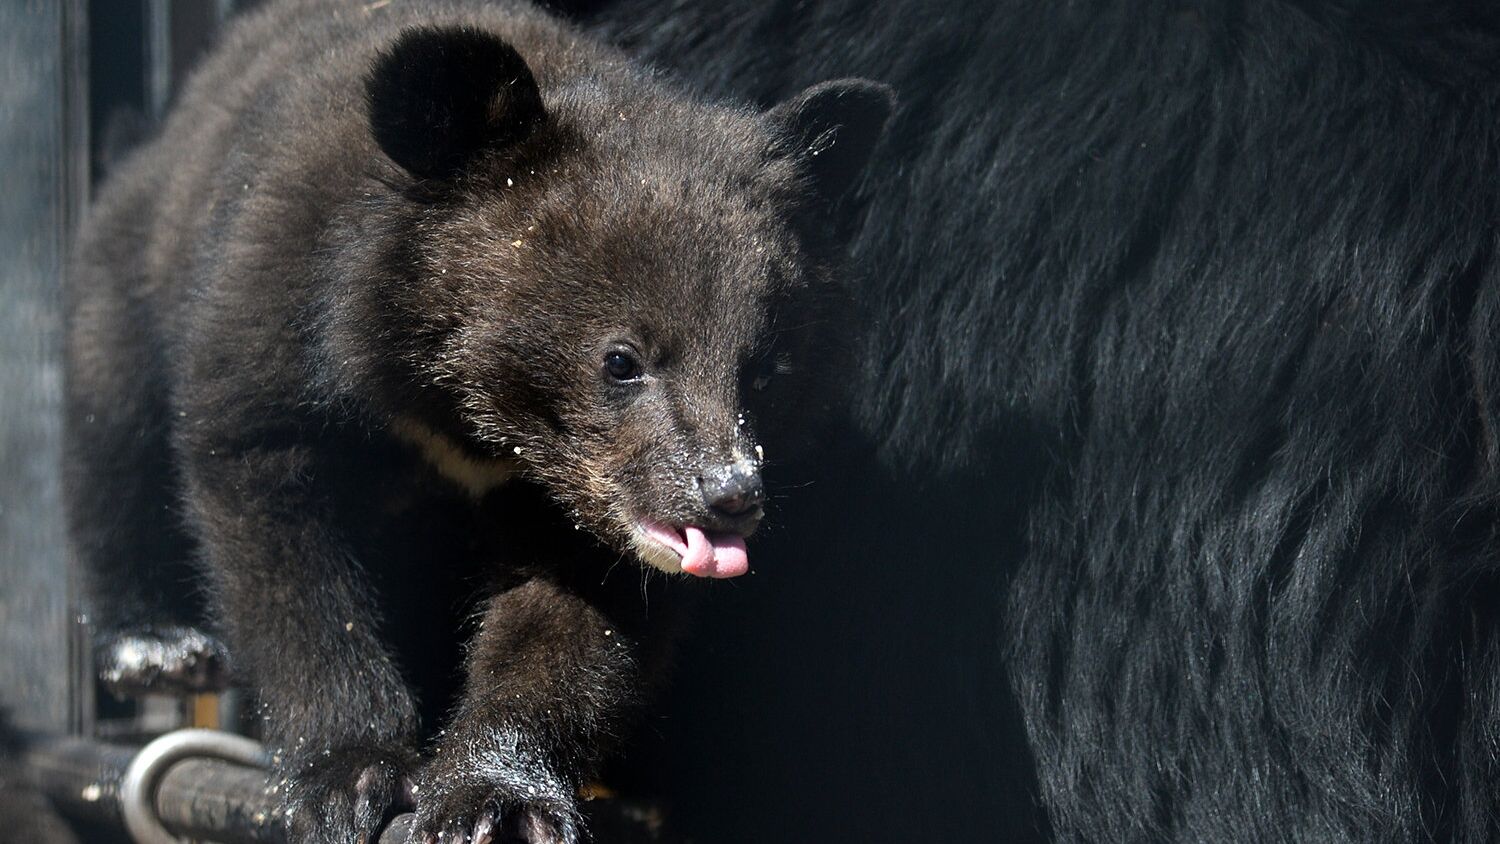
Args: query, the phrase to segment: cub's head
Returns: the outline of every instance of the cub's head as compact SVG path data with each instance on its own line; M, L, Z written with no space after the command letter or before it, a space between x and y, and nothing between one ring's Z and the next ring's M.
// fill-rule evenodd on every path
M371 137L384 161L384 189L370 198L370 215L385 227L377 260L389 276L375 282L374 317L404 358L404 374L471 455L511 459L522 473L543 483L580 524L608 543L666 571L727 578L748 570L745 541L765 512L762 473L777 444L757 439L773 420L819 413L814 377L840 339L830 317L840 294L833 274L841 250L829 221L868 159L893 107L888 88L859 80L825 82L764 113L705 105L611 58L595 67L573 54L531 57L535 69L502 39L469 28L406 31L376 62L367 84Z

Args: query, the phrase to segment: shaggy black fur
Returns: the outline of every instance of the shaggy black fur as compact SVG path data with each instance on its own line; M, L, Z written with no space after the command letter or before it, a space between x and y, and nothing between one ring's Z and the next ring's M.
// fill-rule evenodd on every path
M161 134L107 185L82 237L68 298L68 482L72 538L86 569L104 673L118 689L163 682L202 686L222 673L224 653L194 628L193 571L209 596L206 615L260 700L293 841L365 841L397 804L415 802L418 840L575 842L581 833L574 795L622 736L659 673L685 583L644 584L645 573L609 573L626 553L672 572L687 566L664 545L651 546L642 524L747 536L760 520L760 436L775 454L777 419L827 405L814 355L844 294L833 279L841 250L828 219L868 157L892 107L888 89L855 79L819 85L764 114L698 102L526 4L471 1L375 4L288 0L249 15L188 85ZM450 708L453 714L426 754L422 742Z
M784 788L737 818L737 840L1008 840L1031 833L1088 841L1493 840L1500 835L1500 445L1500 270L1495 223L1500 217L1500 10L1485 2L1082 2L878 0L627 0L604 7L599 22L622 42L713 92L771 101L825 75L861 74L889 81L903 94L891 137L865 184L869 213L855 243L870 322L855 423L899 474L874 491L846 466L789 539L764 571L836 567L779 638L813 648L739 682L815 703L810 712L781 706L758 723L793 747L782 753L762 735L744 757L780 759ZM1028 813L1027 763L1000 673L1020 706L1045 820ZM798 727L834 710L833 729Z

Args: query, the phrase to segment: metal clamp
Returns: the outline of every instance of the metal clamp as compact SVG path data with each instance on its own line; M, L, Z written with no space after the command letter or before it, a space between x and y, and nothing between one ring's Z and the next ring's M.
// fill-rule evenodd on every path
M126 770L121 785L121 808L126 827L136 844L181 844L182 840L172 835L161 822L156 812L156 792L164 773L174 764L188 758L214 758L249 767L263 769L270 768L271 756L258 742L232 733L203 729L181 729L162 735L141 748L135 755Z

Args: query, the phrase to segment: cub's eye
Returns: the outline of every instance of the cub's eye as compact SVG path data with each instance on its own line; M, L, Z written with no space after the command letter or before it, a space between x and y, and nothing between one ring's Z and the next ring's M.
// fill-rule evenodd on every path
M640 364L632 355L625 351L616 350L606 353L604 360L604 370L612 378L618 381L629 381L639 377L643 373Z

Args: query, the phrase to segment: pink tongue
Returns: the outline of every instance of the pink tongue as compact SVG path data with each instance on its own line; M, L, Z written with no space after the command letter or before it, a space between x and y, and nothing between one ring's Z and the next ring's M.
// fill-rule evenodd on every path
M748 556L744 538L733 534L709 534L697 527L685 526L683 531L687 540L687 548L682 553L681 565L684 572L700 577L729 578L741 575L748 571Z

